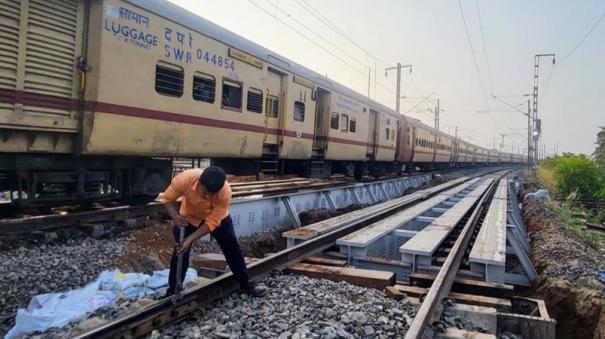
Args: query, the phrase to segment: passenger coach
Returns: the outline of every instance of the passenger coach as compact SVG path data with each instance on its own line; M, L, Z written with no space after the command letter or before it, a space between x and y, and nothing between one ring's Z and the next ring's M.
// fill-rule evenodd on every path
M160 0L109 0L87 1L3 0L0 4L2 66L0 72L0 201L28 206L57 203L155 197L170 181L172 157L209 158L232 173L294 173L305 176L324 177L336 172L359 176L488 162L488 152L395 112L387 107L166 1Z

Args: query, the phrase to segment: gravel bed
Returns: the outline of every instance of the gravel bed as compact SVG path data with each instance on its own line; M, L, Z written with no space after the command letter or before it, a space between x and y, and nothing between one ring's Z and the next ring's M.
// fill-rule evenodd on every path
M530 228L532 239L533 262L542 276L554 277L559 279L563 278L568 280L578 287L586 287L593 288L599 291L601 296L605 297L605 284L596 278L600 272L605 271L605 255L589 247L575 234L565 228L555 214L543 203L534 198L529 198L524 204L524 218Z
M354 286L344 282L334 282L322 279L318 280L302 276L286 275L276 273L266 279L265 283L269 289L268 294L261 298L252 298L245 295L236 293L209 308L195 313L187 320L159 331L159 338L332 338L374 338L403 337L417 309L417 306L387 298L383 291Z
M62 243L47 243L26 245L0 252L0 305L2 305L0 312L0 336L14 325L14 316L18 308L26 308L32 296L39 294L64 291L83 286L96 278L101 271L115 267L117 260L124 252L125 248L122 238L106 239L84 238L86 239L70 239Z
M599 273L605 271L605 255L586 245L578 235L566 228L556 214L544 203L534 198L529 198L523 203L524 211L524 221L530 231L532 254L531 259L539 275L532 297L537 297L545 301L550 317L557 320L556 338L603 338L605 333L605 283L599 279Z

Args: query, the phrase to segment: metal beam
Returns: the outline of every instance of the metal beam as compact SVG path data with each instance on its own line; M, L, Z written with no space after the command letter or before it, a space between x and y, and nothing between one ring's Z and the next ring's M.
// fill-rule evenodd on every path
M496 186L498 180L494 180L490 185L489 189L485 191L457 239L426 296L406 334L405 339L417 339L422 337L427 324L432 323L440 318L443 307L441 302L448 294L455 278L466 249L482 212L487 206L487 197L492 194Z
M295 226L296 227L300 227L302 224L299 217L298 213L294 207L292 203L292 201L290 197L282 197L282 201L284 204L287 210L292 222Z

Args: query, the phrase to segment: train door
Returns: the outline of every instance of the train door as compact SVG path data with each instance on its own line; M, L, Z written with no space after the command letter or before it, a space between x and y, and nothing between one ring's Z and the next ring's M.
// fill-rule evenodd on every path
M280 121L282 121L284 115L285 95L284 85L285 75L279 71L269 68L266 84L267 85L265 119L265 133L264 144L273 145L277 145L279 140L281 140L280 135L282 131L280 127Z
M396 161L400 161L400 159L403 155L404 151L404 143L405 139L403 138L407 135L401 130L403 124L397 118L396 123L397 129L396 148L395 159Z
M436 134L435 133L432 139L431 137L432 141L432 148L433 156L432 161L434 164L437 159L437 149L438 135ZM431 134L433 134L432 132Z
M416 142L417 138L417 134L416 127L414 126L412 126L410 143L411 145L411 150L410 161L412 161L413 163L415 153L417 146L418 146Z
M379 126L378 120L379 118L379 112L378 112L370 108L369 123L368 133L367 152L368 155L375 156L378 144L378 133L377 126Z
M406 120L398 121L398 135L396 149L397 149L396 158L399 162L406 163L411 160L411 151L412 145L411 138L411 127Z
M329 125L330 107L330 92L317 87L316 94L316 100L315 123L313 145L313 149L319 151L323 154L327 143L327 137Z

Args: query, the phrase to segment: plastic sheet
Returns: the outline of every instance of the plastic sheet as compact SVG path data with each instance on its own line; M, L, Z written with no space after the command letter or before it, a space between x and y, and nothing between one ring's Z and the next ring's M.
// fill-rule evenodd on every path
M533 197L539 199L537 200L545 201L547 202L551 200L550 197L548 190L542 189L539 190L535 192L526 194L526 195L524 198L524 200L528 199L529 197Z
M101 272L96 280L81 288L61 293L51 293L34 296L26 309L18 309L15 321L15 326L6 334L5 339L10 339L38 331L42 332L54 327L61 327L83 318L89 313L113 303L120 297L129 298L137 298L156 294L165 293L168 282L168 276L169 270L155 271L152 276L140 273L123 273L116 270ZM183 286L197 278L197 272L189 267Z

